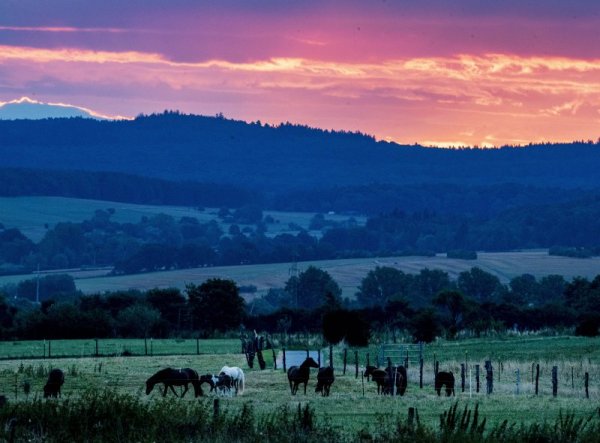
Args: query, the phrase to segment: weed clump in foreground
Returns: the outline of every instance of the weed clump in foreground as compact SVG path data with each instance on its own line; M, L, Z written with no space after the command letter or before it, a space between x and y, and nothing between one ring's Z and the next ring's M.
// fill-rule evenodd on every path
M217 414L213 413L212 402L204 400L196 402L182 402L172 397L153 402L145 402L141 398L108 390L102 391L86 391L80 398L71 398L59 401L36 399L30 402L9 404L0 409L0 441L40 441L53 442L76 441L98 442L115 441L159 441L180 442L225 441L252 442L256 441L299 442L319 442L336 440L336 435L326 426L319 426L315 419L314 412L309 406L299 407L297 413L286 408L276 413L258 418L249 404L244 404L239 412L233 413L226 409Z
M387 442L566 442L600 442L600 411L589 417L576 419L573 414L561 414L554 423L534 424L529 426L510 424L506 421L486 431L486 419L480 419L478 405L473 410L467 406L460 412L457 402L441 415L439 428L421 425L417 409L410 418L382 423L372 429L365 429L351 435L347 430L332 427L323 421L318 420L309 405L298 405L297 410L285 407L271 414L258 414L246 403L235 413L226 409L215 414L210 400L203 399L196 402L181 402L174 398L145 402L139 397L108 391L87 391L81 397L57 401L37 399L27 402L6 405L0 409L0 441L44 441L48 442L79 441L93 442L136 441L202 442L207 441L261 442L295 442L302 443L336 441Z

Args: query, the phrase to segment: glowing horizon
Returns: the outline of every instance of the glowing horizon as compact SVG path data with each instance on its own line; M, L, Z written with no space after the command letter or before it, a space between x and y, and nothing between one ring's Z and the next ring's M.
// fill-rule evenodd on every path
M238 0L225 0L217 5L180 0L168 8L159 0L125 6L120 16L115 16L109 3L84 2L95 13L82 15L85 8L74 8L65 0L59 0L55 8L43 10L31 0L24 0L22 11L0 7L0 103L24 96L48 103L78 103L77 107L105 116L133 116L171 109L190 114L214 115L221 112L229 118L275 124L288 121L326 129L361 131L382 140L437 146L493 146L598 139L600 119L600 33L600 6L580 0L567 7L559 3L538 1L528 6L512 0L507 10L468 0L455 1L460 7L433 0L426 0L421 7L404 1L367 7L361 2L302 2L286 8L272 0L260 0L254 7Z

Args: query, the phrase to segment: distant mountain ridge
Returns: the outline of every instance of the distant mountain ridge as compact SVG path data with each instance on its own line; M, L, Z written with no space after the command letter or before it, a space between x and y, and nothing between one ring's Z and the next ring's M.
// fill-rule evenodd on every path
M65 119L0 121L0 167L14 167L68 170L110 171L178 181L188 180L232 185L260 191L271 190L285 191L379 184L397 185L431 183L452 183L468 185L491 185L501 183L517 183L541 187L600 188L600 144L579 142L567 144L537 145L520 148L508 147L497 149L443 149L401 145L380 141L360 133L336 132L289 124L273 126L231 120L220 117L193 116L168 112L160 115L142 116L130 121L102 121L87 119Z
M4 103L0 103L0 120L16 120L21 119L34 120L50 118L88 118L104 120L109 118L88 109L71 105L59 103L46 103L31 99L27 97L22 98Z

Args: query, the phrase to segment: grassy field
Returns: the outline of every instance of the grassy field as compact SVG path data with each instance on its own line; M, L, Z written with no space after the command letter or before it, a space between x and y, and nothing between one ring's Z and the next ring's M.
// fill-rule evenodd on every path
M184 217L196 217L202 224L216 219L226 233L229 228L230 224L222 223L217 216L218 208L205 208L201 210L191 207L146 205L94 200L59 197L39 197L0 197L0 206L2 210L0 221L6 228L17 228L35 242L41 240L47 230L46 225L50 228L61 222L79 222L91 218L96 210L106 210L110 208L116 210L111 218L114 222L125 223L138 223L142 217L155 215L161 213L170 215L177 219ZM299 232L290 228L288 224L293 223L307 230L315 213L270 211L263 211L264 216L271 215L275 222L267 225L267 235L276 235L282 233L296 233ZM325 215L326 219L338 222L347 220L349 216L335 214ZM367 219L363 216L353 216L359 224L364 224ZM320 235L320 231L309 231L314 235Z
M461 406L479 404L480 412L493 425L506 419L510 422L525 423L552 421L562 412L572 411L579 417L593 413L599 401L600 367L598 360L598 340L562 337L538 338L537 345L532 345L530 337L506 339L512 346L496 341L480 340L464 343L471 351L470 367L495 354L497 348L504 348L503 372L497 360L492 360L495 367L494 393L489 396L483 393L485 382L482 375L482 391L476 394L473 370L471 392L468 383L465 392L461 392L458 376L456 398L440 398L434 393L432 364L425 364L423 389L418 388L418 367L409 367L409 386L405 397L377 397L374 384L354 375L354 367L342 376L341 347L335 347L336 380L330 398L323 398L314 394L315 372L311 377L306 395L291 396L285 374L281 369L273 370L270 358L266 370L248 369L243 355L235 353L214 353L184 356L127 357L30 360L16 359L0 361L0 392L8 396L9 401L25 402L40 394L49 367L61 367L66 373L66 381L62 391L65 398L78 397L88 388L111 389L136 396L150 402L159 401L161 395L156 391L147 397L144 393L144 381L157 370L166 366L195 368L200 373L216 373L225 364L244 368L246 375L246 388L242 396L222 399L224 410L238 411L244 403L250 403L258 413L275 412L285 405L294 408L299 404L309 404L314 408L319 420L326 420L333 425L353 432L374 426L379 422L406 416L408 407L416 407L422 422L435 427L441 414L457 399ZM460 362L464 355L462 346L451 343L441 343L427 350L428 361L434 349L442 358L441 369L452 369L458 375ZM523 358L532 347L547 350L543 354L547 360L537 360L541 365L540 395L535 397L530 377L531 362L536 360L535 355ZM551 394L550 368L556 364L559 368L559 395L554 399ZM215 342L213 347L204 342L205 349L227 350L238 345L237 340ZM583 375L586 371L590 373L590 399L584 398ZM568 352L551 355L558 342L562 347L566 341L575 345ZM194 400L190 394L178 401L212 401L213 394ZM521 372L520 393L516 394L516 368ZM31 384L31 394L26 397L22 387L25 380ZM71 343L75 350L81 343ZM361 350L361 359L367 350ZM572 386L571 367L574 377Z
M378 266L390 266L408 273L418 273L422 268L440 269L449 273L452 278L456 278L459 273L476 266L499 277L504 284L512 278L527 272L539 278L551 274L559 274L568 279L578 276L593 278L600 273L600 258L580 259L547 255L547 251L521 251L523 252L479 253L476 260L447 259L443 254L435 257L398 257L351 259L304 262L298 263L299 273L312 264L326 271L339 283L345 297L353 298L362 280L368 272ZM276 263L270 264L200 268L118 276L105 275L110 271L106 269L94 271L68 271L76 280L76 287L86 293L93 293L118 290L135 289L145 290L155 288L176 287L182 289L189 283L199 284L207 279L216 277L232 279L239 285L253 285L257 287L257 295L265 294L270 288L283 287L290 276L291 263ZM7 284L15 284L23 280L33 278L33 275L0 276L0 286Z

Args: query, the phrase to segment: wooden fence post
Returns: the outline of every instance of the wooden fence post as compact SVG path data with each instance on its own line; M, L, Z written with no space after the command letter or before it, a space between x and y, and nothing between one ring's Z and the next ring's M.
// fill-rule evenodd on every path
M51 340L48 340L48 358L51 358Z
M357 350L354 351L355 357L355 378L358 378L359 367L358 352Z
M219 414L219 398L215 398L213 401L213 418L216 419L218 418Z
M283 353L282 359L283 367L283 372L285 373L287 371L286 364L286 349L284 348L282 349Z
M95 356L98 357L99 355L99 351L98 338L96 338L95 341Z
M321 366L321 351L319 348L317 352L318 361L317 362L320 369Z
M464 392L465 390L465 364L463 363L461 363L461 392Z
M516 370L516 395L519 395L520 391L520 371L518 367Z
M536 364L536 368L535 383L535 395L538 395L539 389L539 377L540 371L539 364L540 363Z
M334 367L333 362L333 353L332 346L330 343L329 350L329 361L330 361L329 365L332 369Z
M196 354L199 355L200 353L199 338L196 338Z
M413 407L409 407L408 412L408 426L412 428L414 426L415 412L415 408Z
M485 362L486 376L487 394L489 395L493 393L493 368L491 362L489 360Z
M436 377L439 371L439 361L435 361L434 368L434 374Z
M347 362L347 349L344 349L343 364L343 374L344 376L346 372Z
M420 358L419 367L419 386L421 390L423 387L423 371L424 361L422 357Z
M309 353L309 349L306 349L306 358L308 359L310 355Z
M476 381L476 393L479 393L480 387L480 365L478 364L475 365Z
M275 349L274 348L270 348L272 349L273 363L273 369L276 370L277 370L277 365Z
M557 366L553 366L552 369L552 384L553 396L555 397L557 396L558 384L558 375L557 377L558 370Z
M147 339L148 338L144 337L144 344L145 354L143 355L147 356L148 354Z
M584 381L585 391L585 395L589 400L589 373L587 372L585 372Z
M150 338L150 355L153 356L153 338Z
M409 358L408 351L408 347L407 345L406 352L405 361L405 365L404 365L407 370L409 366Z
M572 389L574 389L574 370L572 366L571 371L572 385Z

